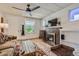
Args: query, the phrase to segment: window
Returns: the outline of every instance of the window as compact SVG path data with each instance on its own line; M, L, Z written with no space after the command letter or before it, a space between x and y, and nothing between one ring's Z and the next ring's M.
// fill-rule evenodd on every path
M70 9L69 15L69 19L70 21L74 21L79 20L79 8L75 8L71 10Z
M35 22L33 21L25 21L25 32L28 33L33 33L34 32L34 28Z

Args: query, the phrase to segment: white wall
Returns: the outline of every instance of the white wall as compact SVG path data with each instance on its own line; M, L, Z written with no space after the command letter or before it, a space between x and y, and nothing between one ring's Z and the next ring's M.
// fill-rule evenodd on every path
M79 21L71 22L69 22L68 14L69 15L68 13L70 12L68 11L74 8L79 7L79 4L71 4L73 5L66 7L68 8L64 8L64 9L59 11L55 13L52 13L52 14L48 16L43 19L43 22L47 23L47 21L53 19L54 18L58 18L59 21L61 21L61 25L63 28L63 30L66 30L63 32L66 36L65 40L67 41L79 43L79 36L78 38L79 34ZM73 32L76 31L77 30L77 32ZM67 32L65 31L67 30ZM45 24L44 23L44 25L45 25Z
M40 22L41 24L41 20L35 19L31 19L32 20L36 21L35 22L35 30L36 32L32 34L27 34L26 32L25 36L21 36L21 32L22 26L23 24L24 26L25 20L31 20L29 19L31 18L25 18L20 16L16 16L11 14L5 13L1 13L1 16L5 17L4 18L4 22L8 23L9 27L8 25L8 29L5 29L5 34L11 35L15 35L19 38L17 39L26 38L35 38L39 36L39 31L41 26Z

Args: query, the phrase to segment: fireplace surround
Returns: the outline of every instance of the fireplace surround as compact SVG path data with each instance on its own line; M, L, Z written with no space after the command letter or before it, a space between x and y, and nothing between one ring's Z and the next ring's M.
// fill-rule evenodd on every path
M60 32L59 28L54 28L56 29L50 29L44 30L40 30L40 34L39 38L42 38L44 42L46 42L51 45L56 44L54 45L60 44Z

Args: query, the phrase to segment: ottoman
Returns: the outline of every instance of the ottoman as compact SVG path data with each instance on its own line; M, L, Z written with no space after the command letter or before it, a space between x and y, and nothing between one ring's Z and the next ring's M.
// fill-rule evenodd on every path
M55 53L56 55L61 56L73 56L74 47L73 49L72 47L61 44L53 47L51 47L51 51Z

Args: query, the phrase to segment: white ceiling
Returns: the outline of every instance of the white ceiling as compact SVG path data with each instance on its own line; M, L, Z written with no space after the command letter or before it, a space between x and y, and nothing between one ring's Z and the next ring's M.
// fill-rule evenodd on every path
M29 13L19 10L12 8L13 7L21 8L22 9L26 9L27 5L27 3L7 3L5 4L0 4L0 11L2 11L8 13L17 15L22 16L32 17L39 18L43 18L51 14L52 13L54 13L60 10L69 6L70 5L72 4L70 3L29 3L31 4L30 8L37 7L35 6L40 6L40 8L36 10L35 9L32 13L32 16L29 15Z

